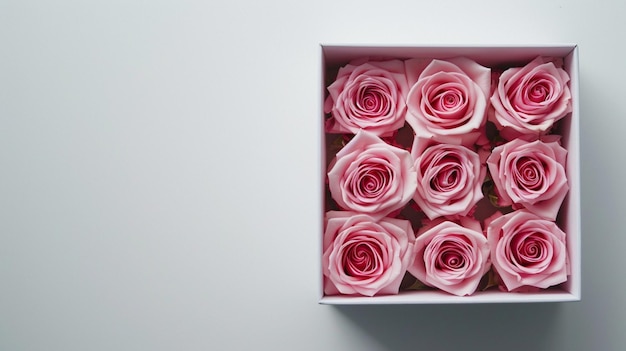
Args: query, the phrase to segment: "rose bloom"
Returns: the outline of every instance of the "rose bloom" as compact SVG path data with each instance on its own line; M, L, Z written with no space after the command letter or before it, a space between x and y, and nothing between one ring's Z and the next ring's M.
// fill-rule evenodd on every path
M324 288L325 295L348 294L358 294L368 296L388 294L397 294L407 267L410 261L414 235L410 222L406 220L387 218L383 218L378 221L367 215L351 212L331 211L326 213L326 224L323 242L323 273L325 277Z
M546 133L556 121L562 118L572 110L571 94L568 84L570 79L566 71L557 66L546 58L538 57L524 67L518 68L510 68L503 72L499 79L498 85L490 99L495 111L490 118L496 125L505 139L510 140L525 134L540 135Z
M409 202L415 192L417 184L413 159L408 151L387 144L378 137L366 131L360 131L344 148L339 151L330 166L328 177L331 196L341 208L371 215L376 218L381 218L401 208Z
M450 221L436 220L424 226L418 233L413 250L413 262L409 265L408 270L412 275L426 285L438 288L451 294L459 296L470 295L475 292L482 277L490 269L489 252L489 247L479 222L471 218L464 217L460 219L461 225Z
M438 144L432 145L421 151L416 140L412 153L415 160L418 187L413 198L429 219L433 219L442 216L467 216L483 196L481 187L486 173L486 168L482 166L478 154L464 146L448 144Z
M522 207L546 219L555 220L561 205L569 189L565 168L567 152L557 141L545 142L539 140L528 142L520 139L516 139L494 148L487 162L497 192L499 205L506 206L513 204L517 208Z
M491 82L491 75L490 70L467 58L456 58L445 61L433 59L422 71L408 93L407 101L408 113L406 119L417 135L427 138L431 137L442 143L462 144L467 146L473 143L479 137L479 128L484 125ZM420 71L423 60L416 59L407 61L407 71Z
M566 234L553 222L542 218L525 210L519 210L499 217L497 212L495 218L486 220L487 234L491 255L492 263L507 291L528 291L527 287L546 288L566 281L569 269L566 246Z
M339 69L336 80L328 88L329 95L325 102L324 111L331 114L332 118L327 122L326 131L330 133L349 133L356 134L361 128L379 136L387 136L400 128L404 125L406 112L406 96L408 92L408 84L406 79L404 62L399 60L377 62L371 61L362 63L354 62Z

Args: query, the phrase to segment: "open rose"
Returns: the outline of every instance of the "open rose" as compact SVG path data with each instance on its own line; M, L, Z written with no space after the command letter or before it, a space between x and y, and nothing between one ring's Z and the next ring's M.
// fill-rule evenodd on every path
M438 288L449 293L459 296L469 295L475 292L482 277L490 269L489 252L489 246L478 221L465 217L460 219L461 225L448 221L436 220L423 227L418 233L413 250L414 259L407 269L412 275L426 285Z
M446 61L434 59L425 67L408 93L407 102L408 112L406 119L418 136L435 138L438 142L470 145L479 137L479 128L484 125L491 82L490 70L467 58L455 58ZM420 69L420 60L407 60L407 71Z
M442 216L466 216L483 196L481 188L486 172L486 168L482 166L478 154L461 145L443 144L432 145L421 151L416 140L411 154L414 156L418 187L413 198L430 220Z
M568 85L570 79L568 73L546 58L538 57L524 67L510 68L503 72L491 99L495 112L490 118L501 131L501 135L508 140L527 134L539 135L543 134L551 128L554 122L562 118L572 110L571 94Z
M406 220L387 218L383 218L377 221L369 216L352 212L331 211L326 214L326 226L323 241L323 250L322 267L325 278L324 291L326 295L347 294L358 294L368 296L387 294L397 294L403 277L411 258L411 251L414 239L414 235L410 222Z
M362 63L354 62L339 69L336 80L328 88L329 96L325 102L324 113L332 113L332 118L327 122L326 131L332 133L349 133L356 134L361 128L379 136L385 136L400 128L404 125L406 112L406 96L408 92L408 84L406 79L404 62L399 60L377 62L371 61Z
M566 234L553 222L542 218L525 210L518 210L490 221L486 223L492 263L507 291L520 291L520 287L529 287L546 288L566 281L569 270L566 246Z
M365 131L360 131L344 148L339 151L331 165L328 173L329 187L332 197L341 208L371 215L376 218L381 218L402 207L408 203L413 196L417 185L413 159L408 151L389 145L373 134Z
M515 139L505 144L495 147L487 162L497 192L499 205L506 206L513 204L519 207L523 207L536 214L547 219L555 220L561 205L569 189L565 168L567 152L557 141L545 142L538 140L530 142L519 139Z

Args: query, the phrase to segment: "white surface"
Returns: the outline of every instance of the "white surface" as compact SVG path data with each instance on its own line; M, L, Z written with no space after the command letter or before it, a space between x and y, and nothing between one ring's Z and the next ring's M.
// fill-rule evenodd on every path
M626 52L618 36L625 32L623 2L542 1L389 1L313 2L306 3L282 1L216 3L207 1L16 1L0 1L0 350L397 350L401 349L560 350L623 350L626 310L623 296L626 238L623 228L626 166L623 161L625 73L621 59ZM401 44L514 44L579 43L580 65L583 262L582 299L580 303L516 305L334 307L317 305L318 208L315 186L318 151L317 124L320 43Z

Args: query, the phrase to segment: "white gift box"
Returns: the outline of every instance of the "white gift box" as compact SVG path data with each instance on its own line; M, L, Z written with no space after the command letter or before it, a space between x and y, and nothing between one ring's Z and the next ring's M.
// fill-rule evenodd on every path
M416 58L447 59L459 56L467 57L486 67L520 67L540 56L563 58L564 68L570 76L570 88L572 96L572 112L560 121L559 133L562 137L562 146L568 150L566 169L570 190L562 205L556 222L567 235L567 244L571 274L566 282L539 292L502 292L496 289L476 292L469 296L455 296L439 290L420 290L402 291L397 295L389 295L369 297L337 295L325 296L323 286L324 279L321 266L323 226L319 241L320 249L319 288L321 304L347 305L352 304L422 304L445 303L471 303L552 302L579 301L581 297L581 238L579 124L578 47L573 44L553 45L504 46L396 46L392 47L370 46L321 45L322 72L321 83L320 112L322 156L320 177L319 181L324 193L322 199L326 198L326 168L329 161L325 159L327 142L323 124L326 116L323 111L324 101L327 95L326 87L333 79L337 68L355 59L368 57L384 59L403 59ZM324 199L322 201L322 217L326 212Z

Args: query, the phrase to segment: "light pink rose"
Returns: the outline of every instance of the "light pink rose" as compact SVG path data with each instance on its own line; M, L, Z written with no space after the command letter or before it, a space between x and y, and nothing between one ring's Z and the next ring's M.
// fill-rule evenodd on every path
M495 111L490 117L500 131L502 136L508 140L527 134L540 135L546 133L556 121L562 118L572 110L571 94L568 84L570 79L568 73L546 58L538 57L524 67L518 68L510 68L503 72L499 79L498 85L490 99Z
M566 234L553 222L542 218L525 210L518 210L492 220L490 223L486 223L492 263L502 282L508 291L528 291L525 287L545 288L559 284L566 281L569 269L566 245Z
M406 220L387 218L383 218L377 221L369 216L352 212L331 211L326 213L326 226L323 241L323 273L325 277L324 290L326 295L347 294L358 294L368 296L388 294L397 294L403 277L410 262L414 235L410 222Z
M467 58L456 58L445 61L434 59L425 67L408 93L407 101L408 113L406 119L417 135L426 138L435 138L438 142L471 145L480 135L479 128L484 125L491 82L491 75L490 70ZM406 61L407 72L421 69L423 60L415 59Z
M328 177L331 196L341 208L370 215L378 219L385 216L407 204L413 196L417 185L413 159L408 151L387 144L374 134L361 130L344 148L339 151L330 166Z
M499 205L507 206L512 204L518 208L522 207L546 219L555 220L561 205L569 189L565 168L567 152L557 141L545 142L538 140L530 142L519 139L515 139L507 143L494 148L491 155L486 161L497 192Z
M470 295L475 292L482 277L490 269L489 252L489 247L479 222L466 216L460 219L461 225L450 221L436 220L426 225L418 232L413 251L413 260L407 269L413 276L426 285L438 288L451 294L459 296Z
M466 216L483 196L481 187L486 173L486 168L482 166L479 155L468 148L461 145L443 144L437 144L431 145L422 150L416 137L412 151L415 162L418 186L413 199L430 220L442 216Z
M378 62L374 61L364 62L354 62L340 68L336 80L328 87L329 95L325 103L325 113L332 113L332 118L327 122L326 131L330 133L349 133L356 134L361 128L379 136L387 136L404 125L406 112L406 96L408 92L408 84L406 79L404 62L399 60Z

